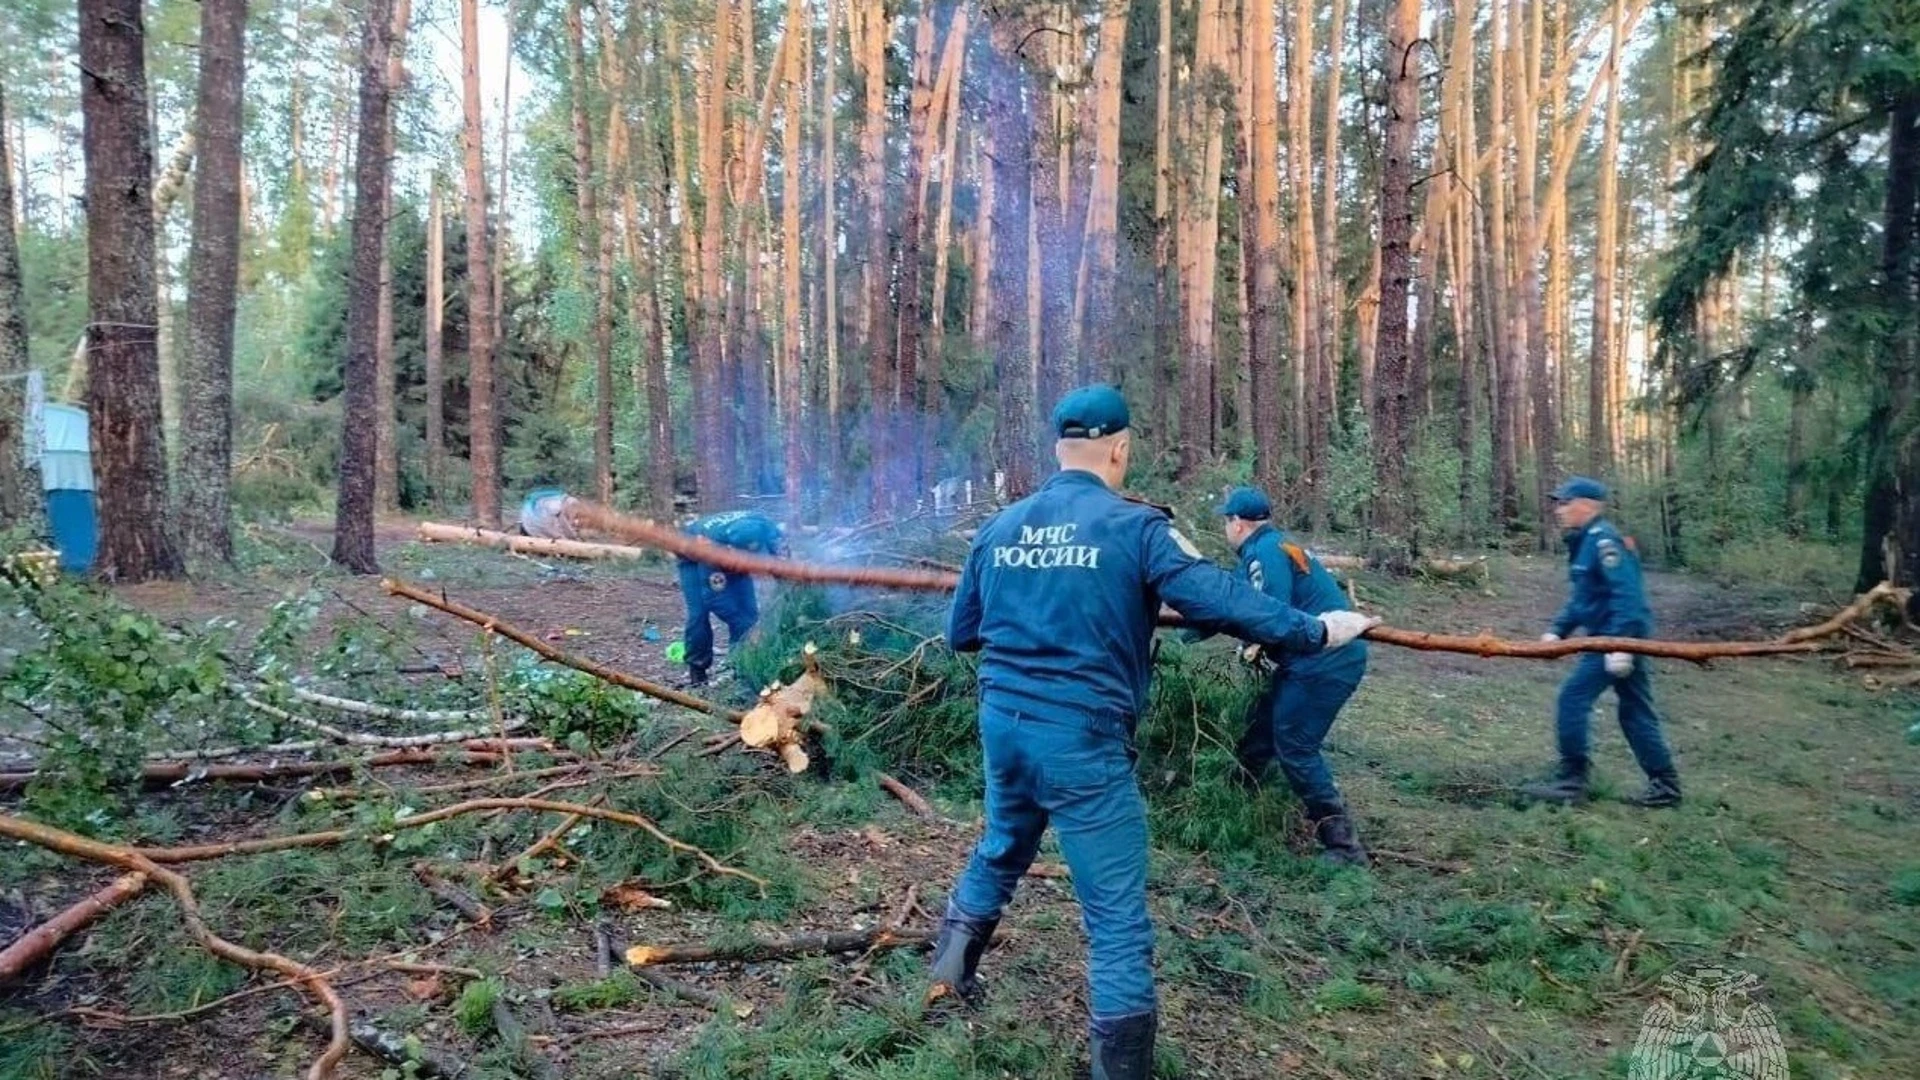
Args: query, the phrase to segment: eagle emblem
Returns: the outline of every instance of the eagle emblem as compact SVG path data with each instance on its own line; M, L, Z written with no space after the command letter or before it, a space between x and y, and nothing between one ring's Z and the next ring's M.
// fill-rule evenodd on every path
M1248 574L1250 582L1256 589L1264 589L1264 568L1258 559L1251 561L1248 568Z
M1667 974L1660 983L1660 999L1647 1009L1629 1064L1628 1080L1789 1080L1788 1059L1774 1014L1766 1004L1751 999L1760 982L1752 973L1710 967Z

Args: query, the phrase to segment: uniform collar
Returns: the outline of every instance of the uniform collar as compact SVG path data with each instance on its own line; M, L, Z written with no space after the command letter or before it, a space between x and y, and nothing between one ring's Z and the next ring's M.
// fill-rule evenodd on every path
M1241 543L1239 551L1244 552L1262 536L1268 534L1279 536L1279 529L1270 520L1261 522Z
M1588 536L1602 534L1608 530L1608 522L1604 515L1597 515L1584 526L1566 532L1562 535L1570 551L1578 551Z
M1048 487L1069 485L1090 486L1110 491L1104 480L1090 471L1078 469L1062 469L1049 478L1043 486Z

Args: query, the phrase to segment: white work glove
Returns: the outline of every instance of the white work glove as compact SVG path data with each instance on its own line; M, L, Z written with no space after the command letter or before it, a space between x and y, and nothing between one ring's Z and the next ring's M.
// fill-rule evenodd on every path
M1632 654L1623 652L1611 652L1604 655L1604 668L1611 677L1621 678L1630 674L1633 668L1634 660Z
M1550 643L1562 640L1559 634L1550 631L1541 635L1539 640L1543 643Z
M1325 648L1329 650L1343 646L1357 638L1367 630L1381 623L1381 619L1351 611L1330 611L1317 616L1326 628Z
M1238 652L1239 659L1243 662L1250 665L1257 665L1260 661L1262 654L1262 646L1255 644L1249 644L1242 647Z

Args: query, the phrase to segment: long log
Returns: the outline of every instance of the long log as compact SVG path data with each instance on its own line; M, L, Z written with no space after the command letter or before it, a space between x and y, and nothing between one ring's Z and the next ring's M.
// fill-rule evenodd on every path
M739 551L687 533L671 526L618 513L589 502L579 501L571 508L575 522L621 538L729 572L756 575L805 583L832 583L891 588L912 591L951 592L958 586L958 575L940 571L868 566L852 567L815 564Z
M809 955L818 955L922 945L933 940L933 931L882 927L870 930L802 934L781 938L738 943L653 946L635 945L625 952L626 961L635 967L716 961L747 963Z
M1812 641L1724 642L1681 642L1606 636L1583 637L1549 642L1504 640L1485 633L1478 635L1450 635L1377 626L1365 633L1366 640L1423 651L1444 651L1486 657L1553 659L1586 652L1623 652L1699 662L1720 658L1762 656L1820 651L1822 645Z
M720 717L737 724L741 714L584 658L574 656L550 645L535 635L506 623L491 615L450 600L414 585L389 578L382 581L382 586L389 594L399 596L458 617L515 642L554 662L579 670L613 684L697 711Z
M560 539L532 537L479 528L424 521L418 526L417 535L421 541L471 544L507 550L517 554L553 556L584 559L639 559L648 554L644 548Z
M0 952L0 986L4 986L47 957L66 939L143 893L148 881L146 873L136 871L125 874L85 897L54 917L24 933Z
M246 781L337 775L365 768L438 764L492 765L499 761L501 755L495 750L466 749L433 751L414 749L396 751L365 758L318 762L278 762L263 764L208 765L191 762L152 762L142 767L142 779L147 787L163 787L186 782ZM23 789L40 774L35 771L0 772L0 792ZM518 749L552 748L547 740L527 740L530 745L514 747Z
M272 970L294 980L327 1007L330 1019L328 1046L308 1070L308 1080L327 1080L349 1046L348 1023L344 1004L322 972L278 954L250 950L214 934L204 921L196 898L186 878L134 850L107 844L9 815L0 815L0 835L23 841L75 858L111 865L143 875L166 886L174 897L189 936L216 956L249 969Z
M666 834L652 820L637 814L583 804L540 799L538 798L478 798L394 819L386 827L393 831L423 826L476 811L517 809L572 814L609 821L640 829L671 849L695 857L713 873L741 878L765 889L768 882L756 875L727 866L702 849ZM252 854L341 843L360 835L348 830L330 830L321 832L168 848L145 848L136 852L142 860L170 864L204 860L240 854Z

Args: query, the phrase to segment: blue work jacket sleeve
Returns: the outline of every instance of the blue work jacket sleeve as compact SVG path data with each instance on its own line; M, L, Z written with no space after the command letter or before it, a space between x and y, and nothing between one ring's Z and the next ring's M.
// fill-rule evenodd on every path
M1251 642L1272 646L1292 654L1313 654L1325 647L1325 627L1321 621L1257 591L1204 560L1198 553L1176 539L1168 522L1160 518L1148 524L1143 537L1142 565L1149 585L1161 600L1202 627L1217 628Z
M980 634L982 623L982 609L977 570L979 547L977 542L964 565L949 614L946 636L950 647L957 652L977 652L984 644Z
M1550 631L1563 639L1585 624L1587 605L1580 592L1576 589L1551 624Z

